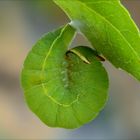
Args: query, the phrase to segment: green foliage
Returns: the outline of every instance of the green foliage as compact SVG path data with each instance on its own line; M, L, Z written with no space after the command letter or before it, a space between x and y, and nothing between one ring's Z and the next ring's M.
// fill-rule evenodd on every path
M88 39L91 43L93 47L97 49L100 52L113 64L118 68L125 70L130 73L134 76L139 80L140 80L140 34L136 26L130 17L128 13L121 4L119 0L65 0L54 0L68 15L71 19L72 23L71 25L84 34Z
M78 127L89 121L95 117L104 105L106 101L107 97L108 81L107 75L101 63L97 59L95 54L94 56L94 50L84 47L77 47L71 50L67 51L67 48L74 35L75 31L70 25L66 25L65 27L57 30L46 35L40 39L30 52L27 57L25 61L24 66L22 73L22 83L25 93L26 100L29 106L34 113L38 115L43 122L50 126L56 127L57 126L67 128L73 128Z
M46 35L39 40L29 53L24 63L24 66L22 72L22 84L25 94L25 98L30 109L45 123L49 126L53 127L76 128L94 119L104 106L107 100L108 84L108 76L100 61L102 57L98 55L97 51L103 54L113 65L126 71L133 75L136 79L140 80L140 33L127 11L121 4L119 0L54 0L54 2L62 8L71 19L71 23L64 26ZM88 47L79 46L69 50L68 48L77 31L82 33L88 39L95 50Z

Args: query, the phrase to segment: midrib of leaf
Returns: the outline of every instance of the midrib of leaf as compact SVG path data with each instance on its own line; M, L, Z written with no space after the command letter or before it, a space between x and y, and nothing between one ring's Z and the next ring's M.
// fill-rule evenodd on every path
M58 37L56 37L56 40L55 38L51 45L48 52L46 54L44 61L42 65L42 70L41 68L42 73L44 72L46 64L47 59L49 56L53 47L54 47L54 45L59 38L60 38L63 33L64 29L65 31L66 25L61 31ZM43 77L43 74L42 75L41 77ZM43 81L42 80L42 82L43 82Z
M47 59L51 53L51 51L53 48L58 39L62 37L61 36L67 27L69 25L66 25L61 31L58 37L56 37L56 40L55 38L51 45L48 52L46 54L44 61L42 65L41 74L42 72L41 76L42 78L41 79L43 79L43 72L45 72L45 68ZM79 100L79 98L80 94L78 94L76 99L69 104L63 104L54 99L53 97L48 95L47 92L47 90L44 85L45 83L41 80L41 84L39 85L41 85L43 89L46 94L45 95L55 103L60 106L67 107L69 107L73 104Z
M98 16L104 20L109 24L110 24L111 27L112 25L112 29L113 27L116 31L116 33L117 31L120 35L126 42L130 48L136 56L139 60L140 59L139 56L133 48L131 44L130 43L121 32L121 31L116 28L112 23L99 13L93 9L89 7L85 4L82 2L78 0L76 1L78 2L82 5L87 9L92 12L96 13Z
M140 32L134 21L131 19L131 16L128 11L126 10L126 8L124 8L124 6L123 7L121 3L120 0L115 1L116 3L119 4L120 7L126 12L127 15L130 17L131 22L135 28L140 38ZM94 3L95 5L96 3L107 3L112 5L116 5L114 3L112 3L112 1L97 1L96 2L94 1L94 2L86 2L87 4L91 4ZM134 32L134 34L136 34L136 32ZM125 31L125 29L123 31ZM114 26L114 25L113 25ZM129 30L128 30L129 31ZM133 33L133 32L132 32Z
M44 85L45 84L41 84L41 85L43 89L46 94L45 95L55 103L60 106L67 107L73 106L71 105L78 101L81 94L78 94L76 99L70 103L68 104L63 104L54 99L53 97L47 94L47 90ZM63 97L62 98L63 100Z

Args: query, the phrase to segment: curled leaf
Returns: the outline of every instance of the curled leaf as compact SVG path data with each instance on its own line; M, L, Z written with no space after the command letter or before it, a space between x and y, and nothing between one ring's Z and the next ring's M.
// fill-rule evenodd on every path
M97 59L95 54L94 56L94 50L84 47L77 47L73 49L68 51L68 47L75 34L75 30L69 25L67 25L55 31L49 33L40 39L32 49L29 53L25 61L23 70L22 71L22 85L24 89L25 95L26 100L30 108L43 122L49 126L54 127L72 128L76 128L94 119L105 104L107 99L108 81L107 74L101 63Z

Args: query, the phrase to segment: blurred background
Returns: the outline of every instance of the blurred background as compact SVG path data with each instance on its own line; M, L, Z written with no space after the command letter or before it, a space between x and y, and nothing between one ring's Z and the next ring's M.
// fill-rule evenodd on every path
M107 140L136 139L140 140L140 84L134 79L126 73L118 70L113 67L107 60L104 64L109 74L110 82L110 93L109 99L105 108L95 120L88 124L78 129L74 130L68 130L55 128L50 128L43 124L28 108L24 101L23 92L20 85L20 74L25 57L33 45L43 34L56 28L68 22L69 20L65 14L50 0L0 0L0 139L60 139L69 139L74 140L72 139L80 140L84 139ZM140 28L140 0L122 0L123 4L129 9L133 18L136 22ZM75 40L73 44L88 44L87 40L82 37L83 36L78 35Z

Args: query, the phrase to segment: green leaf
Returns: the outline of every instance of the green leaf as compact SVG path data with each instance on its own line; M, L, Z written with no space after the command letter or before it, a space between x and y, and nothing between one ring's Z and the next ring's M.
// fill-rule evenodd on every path
M101 63L97 59L95 54L94 56L94 50L86 47L77 47L71 50L68 50L68 47L76 31L70 25L66 25L66 26L55 31L49 33L40 39L32 49L29 53L24 63L24 67L22 71L22 85L25 93L25 97L28 105L33 112L47 125L52 127L75 128L79 127L95 118L99 112L104 106L107 100L108 80L107 74Z
M131 74L139 80L140 80L140 33L138 29L127 11L121 4L119 0L54 0L54 2L60 6L67 14L70 18L72 22L71 23L72 26L84 34L88 39L91 43L93 47L97 49L97 51L101 52L108 60L118 68L120 68L126 71Z

